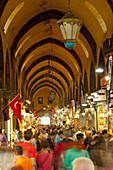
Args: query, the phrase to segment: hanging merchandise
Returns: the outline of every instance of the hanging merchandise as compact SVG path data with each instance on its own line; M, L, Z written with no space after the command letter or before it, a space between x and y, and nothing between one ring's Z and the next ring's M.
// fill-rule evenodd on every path
M101 131L108 128L108 122L107 117L108 117L106 112L104 112L104 107L98 107L98 123L99 131Z

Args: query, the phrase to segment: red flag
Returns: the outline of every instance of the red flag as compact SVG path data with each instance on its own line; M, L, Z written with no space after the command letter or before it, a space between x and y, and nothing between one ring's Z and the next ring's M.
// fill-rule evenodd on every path
M52 108L51 116L52 118L55 111L54 108Z
M9 105L18 119L21 121L21 107L19 103L19 96L18 96L15 98L14 99L10 104L9 102Z
M33 112L35 118L37 118L37 113L35 109Z

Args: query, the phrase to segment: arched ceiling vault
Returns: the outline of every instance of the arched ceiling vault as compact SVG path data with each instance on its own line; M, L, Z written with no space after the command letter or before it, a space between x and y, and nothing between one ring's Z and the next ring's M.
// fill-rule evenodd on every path
M62 89L58 86L58 85L53 82L48 80L43 80L45 81L42 81L38 83L32 88L31 93L36 89L39 85L44 84L46 83L51 84L51 85L56 87L56 89L58 89L62 97L63 95Z
M73 78L74 81L75 79L75 78L74 74L72 70L68 65L68 64L64 62L64 61L57 57L55 56L47 55L45 56L44 56L40 58L33 62L25 72L24 75L24 81L26 78L28 73L37 65L41 62L46 61L44 60L49 60L53 61L57 63L58 62L59 63L66 68Z
M31 96L32 98L34 94L41 88L45 86L45 87L49 86L47 87L53 88L54 91L58 94L59 98L61 97L57 89L54 87L50 85L46 84L45 84L43 85L42 85L36 88L32 94Z
M44 74L35 79L30 85L28 89L28 90L31 89L33 85L41 79L45 77L47 78L51 78L52 81L52 79L55 80L63 87L64 91L66 91L66 89L62 82L60 82L62 81L58 79L58 78L47 73Z
M50 91L54 90L55 89L57 95L63 98L63 93L59 91L60 90L56 87L57 86L53 84L48 82L42 82L36 86L36 87L29 93L31 97L33 93L34 95L34 93L38 87L45 85L45 84L49 86L47 87L50 87ZM58 92L58 93L57 94L57 92Z
M57 24L57 20L61 19L67 11L68 7L68 0L59 0L55 1L51 0L13 0L0 0L0 26L4 32L7 40L7 45L11 54L11 63L14 64L16 60L16 66L19 72L22 82L28 93L32 93L32 97L40 88L43 88L51 86L52 78L52 74L48 74L49 68L51 72L53 72L54 86L55 90L59 96L67 92L70 85L75 84L75 81L78 81L78 77L82 76L85 68L88 70L89 63L93 60L94 65L97 65L99 50L102 45L103 41L111 36L113 31L113 15L112 11L113 9L113 5L112 1L108 0L97 0L99 1L91 0L71 0L71 8L73 15L81 19L83 22L78 39L76 46L72 50L67 49L64 45L62 36ZM50 62L50 65L47 63Z
M63 77L64 80L69 87L69 83L68 80L64 74L62 72L55 68L50 66L44 66L46 67L42 67L39 69L28 79L26 87L28 87L29 84L32 79L39 73L45 70L46 70L46 72L50 70L52 72L50 73L51 75L53 71L57 73L62 77Z
M51 44L54 44L52 45L56 44L57 48L58 46L61 47L70 53L70 55L72 55L74 61L75 59L77 63L77 67L79 67L79 69L82 73L82 64L79 57L78 56L74 50L70 50L65 47L63 42L56 39L50 38L46 38L48 39L44 39L30 47L23 55L20 60L19 65L19 73L25 60L28 56L29 55L35 50L39 48L37 47L40 47L47 44L47 46L49 42L50 46L49 52L51 53ZM64 53L63 54L65 57L66 52ZM60 54L62 55L62 53Z
M63 96L67 96L66 95L67 88L66 90L63 85L58 82L58 81L54 79L53 78L53 81L51 77L44 77L40 78L40 80L38 82L37 84L37 82L35 83L34 84L32 87L27 89L27 93L30 94L31 92L32 91L33 91L35 87L37 87L38 84L42 84L43 82L48 83L55 86L59 91L61 93L61 97L63 94Z
M68 83L69 82L66 82L64 78L59 74L55 72L52 71L52 74L49 73L45 70L44 70L40 72L35 76L33 77L29 84L28 88L32 86L31 85L33 86L34 83L32 83L36 80L37 80L38 77L42 76L47 74L50 75L51 79L53 78L51 77L57 77L57 78L61 83L62 81L63 86L64 84L65 90L67 88L68 89L69 88Z
M54 70L60 74L61 76L61 74L65 76L69 83L70 82L73 80L74 81L72 76L71 75L70 71L69 73L68 71L64 66L57 62L55 62L49 60L45 60L45 61L39 63L41 64L36 65L27 75L25 80L27 87L29 83L34 76L36 76L36 74L37 74L42 70L46 70L47 74L48 73L50 69L50 74L52 74L52 70Z

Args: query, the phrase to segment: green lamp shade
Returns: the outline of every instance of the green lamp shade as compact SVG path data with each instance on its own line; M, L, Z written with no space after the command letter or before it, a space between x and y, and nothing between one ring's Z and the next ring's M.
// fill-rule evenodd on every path
M70 49L74 47L75 46L75 42L65 42L65 46Z

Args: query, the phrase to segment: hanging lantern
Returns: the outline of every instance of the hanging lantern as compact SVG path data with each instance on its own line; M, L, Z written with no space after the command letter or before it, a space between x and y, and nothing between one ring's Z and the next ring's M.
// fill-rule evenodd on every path
M55 99L56 94L53 90L50 92L50 96L53 102Z
M57 21L57 23L59 26L61 32L63 36L65 45L67 48L73 48L75 46L78 35L79 35L80 29L82 25L82 21L79 19L74 17L70 9L70 0L69 0L69 4L68 11L64 17Z

